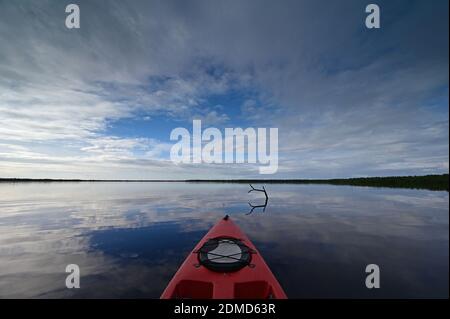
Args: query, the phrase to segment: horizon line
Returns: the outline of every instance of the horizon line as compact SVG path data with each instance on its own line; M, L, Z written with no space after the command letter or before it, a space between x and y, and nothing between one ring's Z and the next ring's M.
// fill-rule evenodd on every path
M358 179L381 178L395 178L418 177L438 176L449 175L448 171L448 173L420 175L401 175L379 176L351 177L327 178L270 178L266 179L252 178L238 178L226 179L222 178L206 179L89 179L67 178L24 178L6 177L4 178L0 177L0 181L37 181L82 182L189 182L193 181L195 182L199 181L203 182L226 181L260 181L264 182L273 181L319 181L342 180Z

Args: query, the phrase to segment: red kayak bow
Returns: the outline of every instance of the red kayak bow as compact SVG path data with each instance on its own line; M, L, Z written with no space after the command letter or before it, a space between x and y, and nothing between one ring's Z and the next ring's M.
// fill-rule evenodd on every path
M216 224L200 241L189 255L171 280L161 296L162 299L182 298L207 299L265 299L269 298L282 299L287 298L282 288L261 256L249 239L227 215Z

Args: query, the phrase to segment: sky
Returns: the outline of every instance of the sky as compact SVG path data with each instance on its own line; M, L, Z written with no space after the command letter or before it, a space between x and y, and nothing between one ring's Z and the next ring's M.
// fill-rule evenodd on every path
M358 0L326 1L209 0L169 1L28 1L0 0L0 177L37 178L127 179L251 178L329 178L375 176L438 174L449 172L449 25L447 0L376 1L381 11L381 29L365 28L366 5L372 2ZM193 164L172 162L170 133L174 128L183 127L191 131L193 119L201 119L203 127L278 128L279 160L277 173L270 175L259 175L259 164ZM81 16L79 29L67 29L65 7L70 3L78 3Z

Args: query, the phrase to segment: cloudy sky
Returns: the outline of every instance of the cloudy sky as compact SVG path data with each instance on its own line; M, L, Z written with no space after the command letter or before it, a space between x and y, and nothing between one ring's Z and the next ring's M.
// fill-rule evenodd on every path
M336 1L195 0L181 1L22 1L0 0L0 177L71 178L235 178L241 177L316 178L444 173L449 171L449 82L448 1L376 1L381 9L381 29L367 29L364 24L367 1L352 0ZM192 119L201 119L204 127L277 127L279 131L279 169L275 175L259 175L258 165L240 164L175 164L170 161L170 131L178 126L192 130ZM81 12L81 29L65 28L65 6L71 2L79 5Z

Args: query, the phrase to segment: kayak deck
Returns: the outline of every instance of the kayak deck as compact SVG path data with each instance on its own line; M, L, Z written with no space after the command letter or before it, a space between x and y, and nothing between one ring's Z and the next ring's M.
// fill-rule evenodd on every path
M225 216L204 236L188 256L170 282L160 298L164 299L266 299L283 299L287 298L282 288L257 250L248 238L229 217Z

